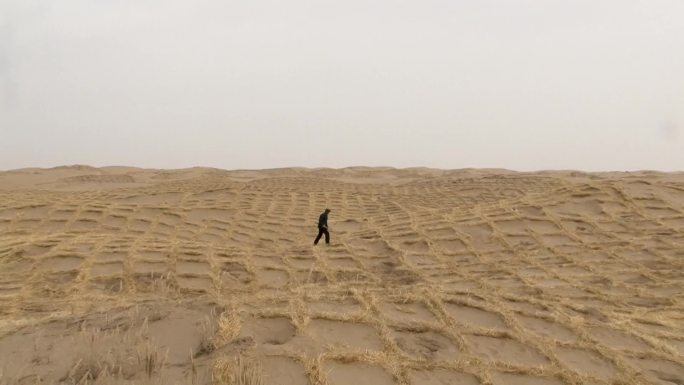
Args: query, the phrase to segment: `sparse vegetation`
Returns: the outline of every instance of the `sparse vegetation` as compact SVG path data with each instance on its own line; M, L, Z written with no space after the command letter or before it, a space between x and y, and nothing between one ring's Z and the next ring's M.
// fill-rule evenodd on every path
M262 375L262 368L260 362L256 359L252 357L246 357L239 355L233 359L219 359L214 366L214 385L265 385Z

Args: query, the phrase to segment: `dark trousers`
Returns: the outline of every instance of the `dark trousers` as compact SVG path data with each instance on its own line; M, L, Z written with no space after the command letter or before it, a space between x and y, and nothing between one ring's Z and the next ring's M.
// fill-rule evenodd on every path
M328 231L327 228L323 227L319 227L319 232L314 242L314 245L316 245L319 241L323 234L325 234L325 238L326 244L329 244L330 242L330 236Z

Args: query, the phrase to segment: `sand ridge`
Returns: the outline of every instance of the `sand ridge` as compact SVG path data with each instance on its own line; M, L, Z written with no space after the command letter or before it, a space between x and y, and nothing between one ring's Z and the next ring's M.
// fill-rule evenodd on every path
M545 172L518 173L501 170L450 170L371 168L234 171L200 168L174 171L77 166L46 170L34 169L0 172L0 357L15 357L0 363L0 383L33 383L40 378L51 383L238 383L235 376L262 380L266 384L478 384L674 384L684 382L684 178L681 174ZM312 247L317 215L330 206L332 245ZM96 341L86 353L65 348L68 340ZM103 344L113 347L109 353L98 349ZM64 364L53 362L58 351ZM27 354L24 346L36 346Z

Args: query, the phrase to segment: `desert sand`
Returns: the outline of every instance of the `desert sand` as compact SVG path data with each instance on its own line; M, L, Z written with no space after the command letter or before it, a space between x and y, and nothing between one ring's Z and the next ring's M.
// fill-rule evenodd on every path
M445 385L684 384L684 173L590 173L563 171L520 173L504 170L454 170L370 168L229 171L214 169L154 170L120 167L67 166L50 169L22 169L0 173L0 384L84 384ZM312 245L319 213L329 206L332 244Z

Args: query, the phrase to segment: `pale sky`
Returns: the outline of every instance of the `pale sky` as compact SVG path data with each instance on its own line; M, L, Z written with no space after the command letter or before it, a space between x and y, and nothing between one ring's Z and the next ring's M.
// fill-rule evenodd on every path
M163 168L207 166L231 169L243 168L376 166L457 168L472 167L499 167L520 170L557 169L605 170L684 170L684 0L286 0L0 0L0 169L71 164L118 165Z

